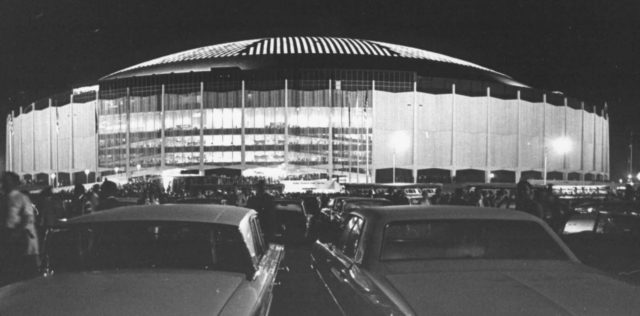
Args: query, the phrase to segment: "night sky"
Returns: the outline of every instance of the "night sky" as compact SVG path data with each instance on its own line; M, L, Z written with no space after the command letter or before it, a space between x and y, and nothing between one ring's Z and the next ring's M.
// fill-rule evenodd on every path
M407 45L453 56L505 73L536 88L561 91L592 104L609 103L611 134L611 169L613 180L626 175L630 131L638 132L636 147L640 147L640 113L637 107L640 94L640 0L592 1L501 0L497 1L343 1L323 0L254 1L236 0L214 1L120 1L58 0L52 1L0 0L0 113L3 121L8 111L55 93L88 83L94 83L99 77L134 64L164 55L201 46L266 36L321 35L362 38ZM635 153L634 172L640 171L640 150ZM4 151L4 126L0 131L0 151Z

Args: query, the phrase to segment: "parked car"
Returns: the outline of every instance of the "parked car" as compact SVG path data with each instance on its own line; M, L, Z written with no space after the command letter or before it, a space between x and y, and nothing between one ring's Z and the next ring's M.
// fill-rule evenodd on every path
M155 205L124 207L95 213L71 219L63 226L47 233L43 261L44 276L0 288L0 315L266 315L269 311L276 274L284 253L283 246L265 243L255 211L231 206L207 205Z
M634 201L594 201L576 206L575 213L571 215L565 225L561 236L563 240L582 261L592 266L614 273L627 276L632 274L638 274L640 267L640 204ZM637 283L640 278L636 275L635 277Z
M274 200L276 225L275 236L276 240L282 241L286 243L301 243L307 241L309 229L313 220L313 215L307 212L304 205L303 200L291 199Z
M312 249L312 265L331 294L346 315L635 315L640 309L640 289L582 264L552 230L540 219L521 212L502 209L459 206L391 206L355 210L346 216L346 220L340 229L322 236Z
M384 206L392 205L392 202L384 198L351 197L336 197L330 200L326 208L322 209L321 213L331 222L342 222L344 219L344 215L351 211L365 207Z

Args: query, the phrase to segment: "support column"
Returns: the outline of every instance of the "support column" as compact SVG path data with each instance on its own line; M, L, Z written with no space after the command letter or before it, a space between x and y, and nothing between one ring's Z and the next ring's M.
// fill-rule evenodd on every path
M592 129L593 137L593 157L591 169L594 173L595 176L597 173L596 165L597 149L596 144L597 144L596 140L597 140L596 132L597 108L594 104L593 113L593 125ZM630 170L631 172L634 170Z
M522 176L522 171L520 170L516 170L515 173L515 181L517 184L520 180Z
M334 110L333 105L333 96L332 81L333 80L329 79L329 92L330 112L328 126L329 130L328 135L328 156L329 154L328 163L329 168L328 172L329 178L332 179L333 177L334 166L333 163L334 162L333 155L333 114Z
M563 138L567 139L568 111L568 101L566 97L564 99L564 115ZM567 155L570 153L564 153L563 156L563 180L568 180L568 172Z
M522 170L521 164L522 165L521 161L522 145L522 122L521 124L522 116L522 112L521 92L519 89L517 92L517 138L516 157L516 161L515 172Z
M70 143L69 149L70 153L70 184L74 184L75 183L74 172L73 172L75 167L74 150L74 124L73 120L74 116L74 110L73 95L71 95L70 98L70 139L69 143Z
M166 125L165 119L166 115L165 110L165 86L166 85L162 84L161 89L161 98L160 102L161 108L161 169L163 169L163 171L166 166L166 156L165 149L166 145L165 128L165 123Z
M605 171L608 179L610 180L610 134L608 118L608 105L605 101L605 113L604 111L605 116L602 118L604 119L603 124L606 124L605 130L607 131L607 135L603 138L607 141L606 144L606 150L605 148L606 158Z
M451 163L452 177L455 176L456 161L455 138L455 132L456 126L455 122L456 106L456 88L455 84L452 84L452 102L451 129Z
M24 139L23 141L24 135L24 121L23 110L22 105L19 109L19 113L21 117L20 121L20 161L19 163L20 167L19 169L20 173L21 178L24 172Z
M372 173L371 171L370 156L371 158L370 152L371 148L369 144L370 142L370 135L369 131L370 127L369 120L367 113L367 108L368 104L365 101L365 131L366 129L365 138L365 151L366 173L366 183L376 182L374 180L372 181L371 177ZM372 95L371 99L373 105L373 92L375 89L375 80L372 80L372 89L371 93ZM374 112L371 110L371 114ZM372 123L371 128L372 130Z
M543 95L543 99L542 130L542 144L541 148L542 152L542 157L543 161L542 164L543 166L541 174L542 173L543 182L546 184L547 174L546 175L547 171L547 148L546 121L547 98L547 97L545 92Z
M99 139L99 132L100 134L99 125L99 111L101 107L101 103L99 99L99 89L96 93L95 107L94 109L95 125L94 129L95 133L95 165L94 178L94 182L98 182L99 170L99 158L100 154Z
M14 172L16 169L14 165L14 156L13 156L15 149L14 147L15 143L14 137L15 133L15 118L14 111L11 111L11 127L10 134L11 132L10 139L10 157L9 155L10 162L8 170ZM49 137L51 137L50 134L49 132ZM50 145L51 147L51 142Z
M130 176L130 89L131 88L127 87L126 92L126 100L125 104L126 110L126 142L125 173L127 182Z
M418 108L417 99L417 81L414 77L413 88L413 119L412 138L413 142L412 147L412 171L413 183L417 183L417 143L418 145L417 138L418 134L417 129L417 106Z
M199 160L199 174L204 177L204 119L205 115L204 110L204 84L202 81L200 84L200 129L199 133L200 139L200 144L199 151L200 155ZM244 111L242 119L244 122Z
M35 103L31 103L32 108L31 112L32 118L32 150L32 170L34 171L31 173L35 175L36 167L36 143L35 122L36 118L35 111ZM34 178L33 175L32 178Z
M486 108L486 141L485 158L486 162L485 171L485 183L491 183L491 178L490 176L491 172L491 131L490 127L491 123L490 108L491 108L490 103L491 91L490 87L486 87L486 103L485 101Z
M581 102L581 130L580 151L580 155L581 159L580 164L580 181L584 181L585 176L584 171L584 121L585 114L584 116L585 111L584 102Z
M600 171L603 175L603 179L606 171L605 168L605 153L606 153L605 149L605 145L604 124L604 119L606 103L605 104L601 110L600 126L601 140L601 153L602 151L601 158L601 162Z
M284 86L284 140L284 163L288 165L289 159L289 134L288 111L288 81L289 80L285 79Z
M245 111L246 107L245 102L246 102L245 93L245 82L243 79L241 82L241 139L241 168L244 170L246 166L246 151L245 132L246 134L245 127Z

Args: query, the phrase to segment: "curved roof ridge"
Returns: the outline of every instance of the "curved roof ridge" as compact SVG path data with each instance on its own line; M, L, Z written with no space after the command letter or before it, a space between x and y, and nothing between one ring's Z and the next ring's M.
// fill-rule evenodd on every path
M222 57L227 57L236 56L237 51L241 50L257 41L263 40L265 38L260 38L258 39L254 39L230 42L204 46L175 53L163 56L122 69L105 76L106 77L133 70L157 65L161 65L176 62ZM241 49L237 49L239 45Z
M510 78L510 76L482 66L460 59L446 55L422 49L419 49L407 46L396 44L375 41L371 41L371 42L384 46L388 47L394 51L399 54L399 57L411 58L420 59L425 59L435 61L457 64L463 66L471 67L480 69L485 71L489 71Z
M403 58L455 65L472 68L498 75L508 81L514 81L511 77L507 75L471 62L426 50L402 45L364 39L327 36L282 36L280 37L267 37L210 45L171 54L160 57L128 67L110 74L101 79L109 79L138 70L150 69L190 62L225 62L226 58L260 56L305 55L332 55L355 56L369 56L391 58Z

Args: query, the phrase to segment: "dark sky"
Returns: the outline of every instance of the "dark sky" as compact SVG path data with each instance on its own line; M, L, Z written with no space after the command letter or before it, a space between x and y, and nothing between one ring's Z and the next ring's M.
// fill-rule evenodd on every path
M80 84L93 82L99 77L122 68L160 56L196 47L231 41L267 36L300 35L322 35L352 37L384 41L426 49L470 61L500 71L534 87L560 91L591 103L608 102L610 106L612 178L625 174L628 137L630 130L639 131L640 111L636 110L640 94L640 0L592 1L501 0L493 1L397 1L349 1L319 0L255 1L235 0L213 1L186 0L124 1L57 0L53 1L0 0L0 113L4 119L8 110Z

